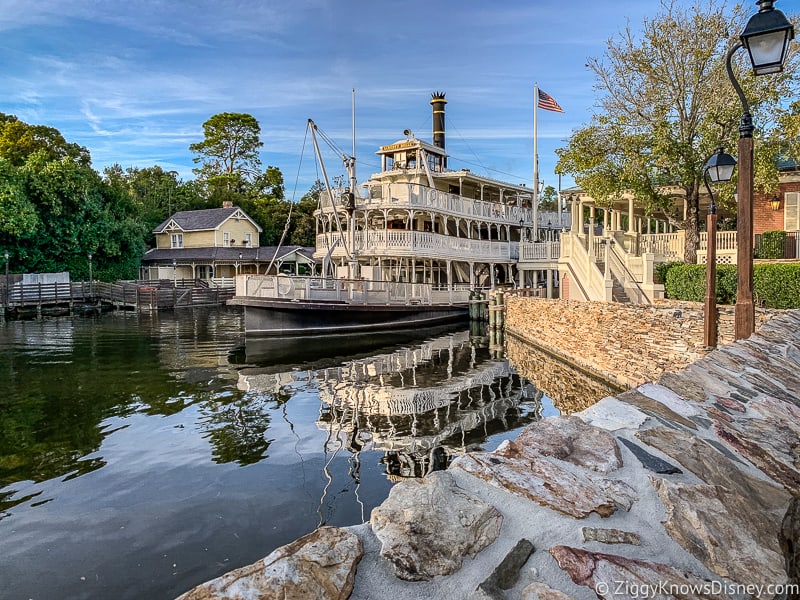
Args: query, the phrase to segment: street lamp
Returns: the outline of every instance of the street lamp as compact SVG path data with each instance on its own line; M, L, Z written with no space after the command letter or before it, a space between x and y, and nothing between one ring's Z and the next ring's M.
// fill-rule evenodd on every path
M7 306L9 302L10 295L9 282L9 252L5 250L3 255L5 260L5 284L6 292L5 305Z
M241 252L240 251L238 256L239 260L239 261L236 266L236 274L238 275L241 268L241 263L243 256Z
M177 260L173 258L172 262L173 268L173 287L176 288L177 286L176 280L177 280L176 276Z
M706 278L706 287L704 303L704 344L708 347L716 347L717 343L716 285L716 240L717 220L715 200L708 181L715 183L730 181L737 161L720 147L706 162L703 173L704 182L710 198L706 227L707 235Z
M737 296L735 308L735 339L748 338L755 330L755 319L753 299L753 129L752 117L748 102L733 72L731 61L734 53L743 47L747 49L755 75L775 73L782 71L788 52L788 44L794 37L794 28L782 12L773 8L774 0L758 0L759 12L751 17L740 37L740 41L727 52L726 67L729 78L741 102L743 113L739 127L738 155L739 159L737 236Z
M89 277L89 281L90 287L89 292L90 300L93 296L93 286L92 263L92 253L87 253L88 261Z
M780 210L781 204L781 200L779 196L775 195L774 194L770 201L770 204L773 211L777 211Z

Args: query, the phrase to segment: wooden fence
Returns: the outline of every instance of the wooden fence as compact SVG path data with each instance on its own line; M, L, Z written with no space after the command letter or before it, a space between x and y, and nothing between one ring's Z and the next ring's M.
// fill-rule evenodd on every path
M160 310L187 307L224 304L236 294L234 288L208 288L197 286L174 286L171 280L167 286L163 282L133 281L129 282L107 283L103 282L43 283L29 284L17 283L8 286L0 285L0 305L10 311L36 308L38 312L44 307L101 306L105 305L120 309L130 309L143 311Z

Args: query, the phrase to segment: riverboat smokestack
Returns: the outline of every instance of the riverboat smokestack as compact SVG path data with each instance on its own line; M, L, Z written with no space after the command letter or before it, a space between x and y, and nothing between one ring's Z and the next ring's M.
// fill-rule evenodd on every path
M445 109L446 101L444 92L433 92L431 102L433 113L433 145L445 151ZM443 167L446 167L446 157L443 161Z

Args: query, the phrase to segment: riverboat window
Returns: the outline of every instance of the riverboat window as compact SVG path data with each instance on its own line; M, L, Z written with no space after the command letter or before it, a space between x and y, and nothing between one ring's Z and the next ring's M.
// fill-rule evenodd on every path
M230 241L230 232L223 232L223 246L225 247L229 247L231 242Z
M173 233L171 236L171 248L183 248L183 237L182 233Z
M784 231L796 231L800 230L800 192L788 192L784 194L784 204L785 208L784 213Z

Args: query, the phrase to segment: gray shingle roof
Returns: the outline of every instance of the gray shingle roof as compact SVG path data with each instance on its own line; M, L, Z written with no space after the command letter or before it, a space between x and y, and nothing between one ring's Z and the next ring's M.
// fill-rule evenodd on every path
M233 207L185 211L179 211L169 217L153 230L153 233L162 233L168 224L173 220L184 231L199 231L216 229L218 227L238 211L247 216L239 207Z
M142 259L142 263L154 263L171 264L173 259L183 262L192 261L202 262L223 261L237 261L241 252L242 261L268 263L272 260L278 246L248 248L242 247L218 247L186 248L152 249L146 252ZM281 246L275 260L280 259L295 251L311 260L314 248L309 248L297 246Z

